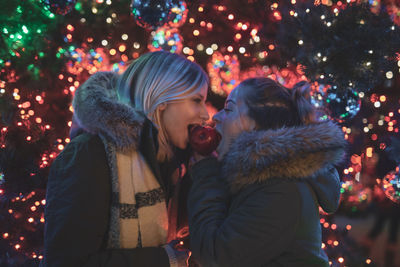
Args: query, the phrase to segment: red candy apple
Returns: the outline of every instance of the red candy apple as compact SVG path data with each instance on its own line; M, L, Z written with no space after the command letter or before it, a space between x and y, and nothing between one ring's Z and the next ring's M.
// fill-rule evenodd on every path
M211 154L217 147L221 139L221 137L219 133L213 128L209 126L205 126L205 127L198 125L191 127L189 134L189 140L190 144L194 151L195 151L201 155L205 156Z

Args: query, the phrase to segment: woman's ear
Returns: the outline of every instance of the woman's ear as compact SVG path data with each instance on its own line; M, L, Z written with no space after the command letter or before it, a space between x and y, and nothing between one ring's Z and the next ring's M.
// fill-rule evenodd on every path
M255 121L256 120L254 120L248 116L246 116L246 122L245 124L246 130L250 132L251 131L257 130L257 125Z
M164 111L166 109L167 105L167 103L162 103L157 106L157 107L159 110L160 111Z
M257 124L254 119L249 118L249 131L252 131L257 130Z
M257 129L257 125L255 121L247 115L239 114L239 119L242 129L243 130L249 132Z

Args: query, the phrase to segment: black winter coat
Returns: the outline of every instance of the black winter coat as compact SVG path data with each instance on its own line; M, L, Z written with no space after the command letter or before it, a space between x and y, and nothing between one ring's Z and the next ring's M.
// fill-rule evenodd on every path
M283 266L287 267L312 266L329 266L327 256L321 248L321 230L319 212L320 205L328 214L333 212L338 208L340 192L340 183L337 171L331 165L338 163L343 157L345 143L341 130L332 123L326 122L314 125L248 133L243 134L235 140L221 163L214 158L205 159L195 164L192 170L193 185L189 195L188 207L190 236L193 255L201 262L202 266L236 267Z
M97 136L89 134L82 134L71 141L53 164L51 170L47 187L47 192L45 216L46 220L45 227L45 250L44 259L41 266L71 267L76 266L157 266L169 266L169 259L163 247L131 249L116 249L110 250L106 249L111 197L111 181L105 151L101 139Z

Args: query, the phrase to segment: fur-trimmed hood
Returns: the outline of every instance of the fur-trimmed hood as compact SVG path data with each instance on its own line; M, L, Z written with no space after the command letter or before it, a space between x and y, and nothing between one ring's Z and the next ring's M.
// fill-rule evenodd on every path
M246 185L265 182L272 178L285 179L287 180L305 178L310 180L343 160L347 143L340 128L331 121L327 121L304 126L290 127L272 130L247 132L243 133L235 139L226 155L224 156L222 164L222 172L233 192L237 192ZM319 184L313 184L314 191L319 192L325 192L331 190L331 188L322 188L334 184L338 184L338 181L324 181ZM326 179L333 179L331 176Z
M133 148L137 148L139 143L140 133L146 118L144 114L135 110L127 104L118 101L115 86L118 74L111 72L98 72L94 74L76 90L73 102L74 114L73 121L76 125L73 127L81 128L88 132L101 135L114 145L118 149L123 150Z

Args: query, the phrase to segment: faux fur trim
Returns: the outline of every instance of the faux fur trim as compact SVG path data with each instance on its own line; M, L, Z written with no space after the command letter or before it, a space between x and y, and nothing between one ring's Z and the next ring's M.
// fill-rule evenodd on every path
M223 159L223 171L225 178L231 186L232 191L237 191L241 188L246 185L265 181L271 178L289 179L310 177L330 165L335 165L342 161L345 153L346 142L343 137L343 134L340 128L332 122L328 121L305 126L281 128L276 130L256 131L243 133L233 142L228 152Z
M111 72L98 72L94 74L76 90L73 101L74 115L74 120L78 126L91 133L102 135L109 141L116 146L117 150L125 150L138 147L140 132L145 119L145 116L128 105L117 100L115 85L118 74Z

